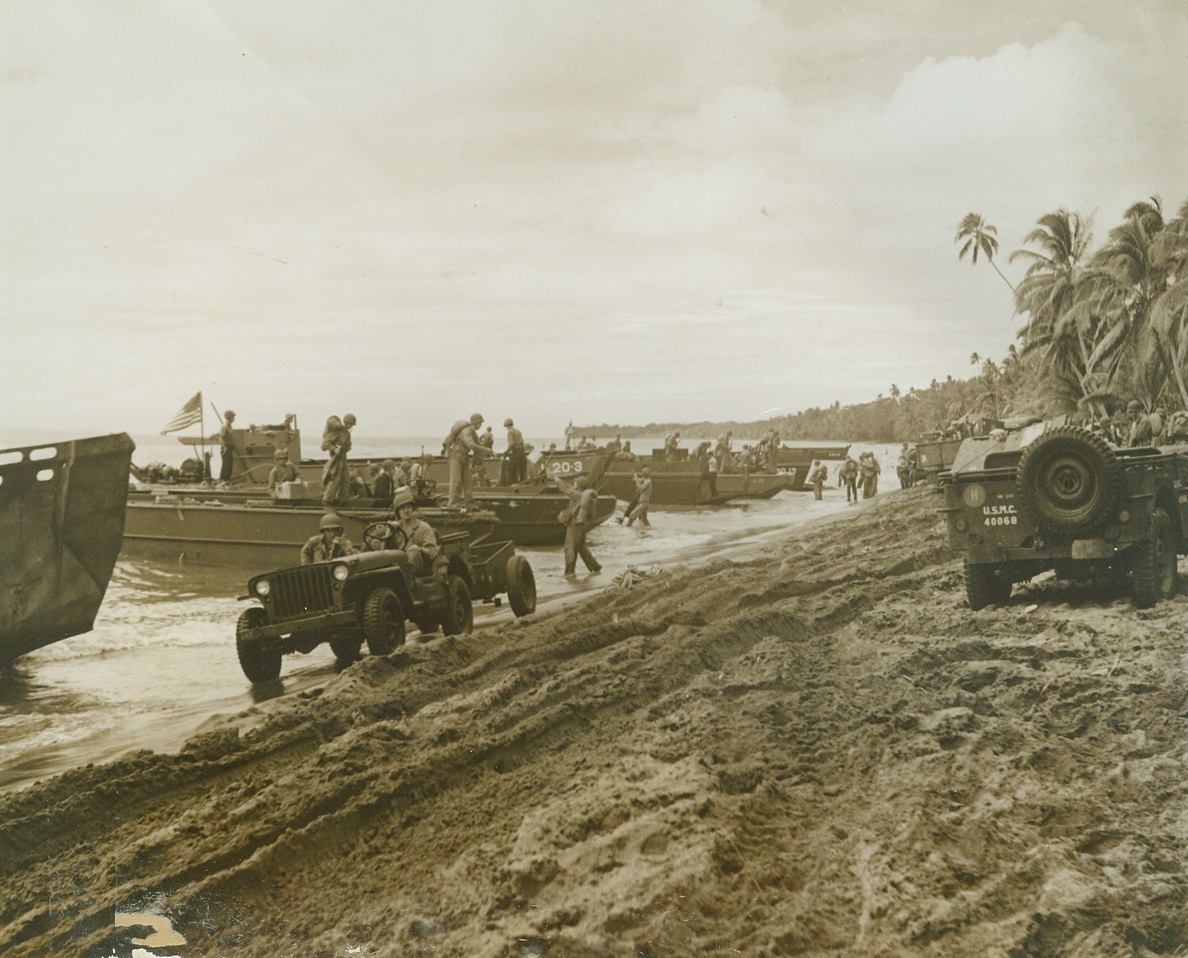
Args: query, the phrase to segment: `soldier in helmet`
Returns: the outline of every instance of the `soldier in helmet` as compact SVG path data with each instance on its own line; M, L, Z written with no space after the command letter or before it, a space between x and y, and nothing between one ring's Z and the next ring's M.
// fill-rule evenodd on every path
M576 560L580 556L591 575L601 572L601 566L590 551L586 543L587 532L593 521L598 493L590 487L589 477L582 475L572 485L559 476L555 479L558 487L569 496L569 503L558 517L566 526L566 535L564 547L565 567L565 578L576 577Z
M1130 420L1127 442L1129 447L1147 446L1153 443L1153 436L1150 418L1143 411L1142 403L1137 400L1131 400L1127 406L1128 415Z
M519 429L515 427L513 419L509 418L504 419L504 425L507 430L507 447L508 481L513 484L526 481L527 476L527 452L523 435Z
M449 492L447 506L451 508L463 507L469 510L473 505L473 466L481 467L487 448L478 440L477 431L484 421L483 416L476 412L467 420L457 420L443 443L443 454L449 458Z
M348 457L352 442L351 430L356 423L354 414L348 414L340 420L337 416L329 416L324 430L321 448L329 454L322 476L324 505L331 506L346 502L350 496L352 478L349 466Z
M268 489L275 496L283 483L295 481L300 477L297 468L288 458L288 450L284 447L278 447L274 452L274 466L268 476Z
M378 505L385 505L392 500L396 485L395 478L397 467L396 461L392 459L385 459L379 466L376 474L372 482L372 495Z
M402 550L407 556L414 575L427 576L431 574L433 562L440 549L440 542L436 532L429 524L417 516L417 507L412 491L405 486L395 491L393 501L395 520L391 524L393 533L387 544L387 548Z
M226 484L230 482L234 473L234 453L235 441L233 425L236 415L232 410L226 410L224 414L224 422L219 435L220 440L221 464L219 479L220 483Z
M326 513L320 521L320 532L309 539L301 549L301 565L309 564L356 553L360 550L350 542L343 534L342 520L335 513Z

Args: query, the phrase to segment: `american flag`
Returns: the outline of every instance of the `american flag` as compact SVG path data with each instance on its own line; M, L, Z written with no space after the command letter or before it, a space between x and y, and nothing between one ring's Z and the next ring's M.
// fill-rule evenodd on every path
M202 416L202 393L200 390L184 404L179 411L165 426L161 431L161 435L180 430L195 423L201 422Z

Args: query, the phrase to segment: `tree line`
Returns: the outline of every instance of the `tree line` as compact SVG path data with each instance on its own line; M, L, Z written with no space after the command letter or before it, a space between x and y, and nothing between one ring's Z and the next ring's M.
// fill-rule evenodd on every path
M1086 419L1118 415L1132 399L1141 403L1145 411L1188 409L1188 200L1168 219L1158 196L1134 203L1100 246L1095 247L1091 218L1064 208L1043 215L1007 261L1025 264L1024 276L1014 285L994 262L1000 248L996 228L975 212L963 218L955 237L959 259L989 262L1008 288L1014 313L1022 323L1002 360L970 355L975 374L965 379L934 380L927 388L902 391L895 385L870 402L814 408L757 422L650 423L636 426L605 424L572 427L576 436L660 436L676 430L690 437L714 437L730 429L737 440L758 439L774 428L782 439L895 442L915 439L963 417L998 419L1028 415L1048 417L1064 414Z

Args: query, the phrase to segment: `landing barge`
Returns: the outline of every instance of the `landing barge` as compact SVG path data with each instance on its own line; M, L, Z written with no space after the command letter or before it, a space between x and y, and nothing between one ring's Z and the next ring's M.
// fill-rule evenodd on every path
M135 444L126 433L0 450L0 663L7 663L28 652L92 629L120 549L125 525L128 475Z

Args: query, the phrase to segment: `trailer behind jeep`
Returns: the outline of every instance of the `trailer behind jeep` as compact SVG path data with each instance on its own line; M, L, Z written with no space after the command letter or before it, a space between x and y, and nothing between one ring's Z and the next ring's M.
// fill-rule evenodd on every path
M1185 531L1188 527L1188 448L1116 448L1099 435L1079 426L1036 423L1016 432L966 439L940 484L951 546L963 552L967 598L973 610L1007 601L1015 584L1052 569L1062 578L1128 580L1136 607L1148 607L1177 591L1177 556L1185 551Z

